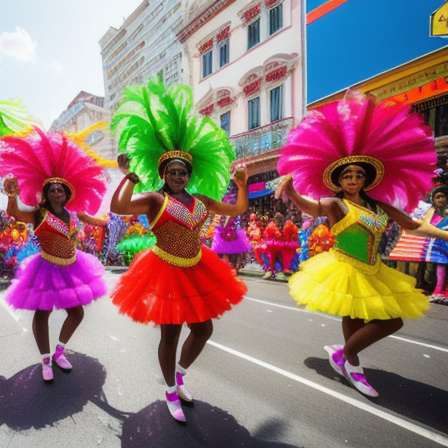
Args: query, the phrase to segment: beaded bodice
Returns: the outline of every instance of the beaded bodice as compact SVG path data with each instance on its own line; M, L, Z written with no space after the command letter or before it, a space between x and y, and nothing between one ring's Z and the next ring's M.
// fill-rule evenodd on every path
M35 234L39 242L41 249L41 257L54 264L61 265L67 265L71 264L76 260L74 238L79 227L79 221L75 214L70 214L70 226L49 212L45 210L43 219L39 226L35 229Z
M208 212L204 204L199 200L195 198L190 208L165 194L165 199L161 209L151 225L151 229L157 238L157 243L152 249L156 254L166 261L177 266L187 267L192 266L200 260L201 253L200 236L201 229L208 215Z
M373 265L377 262L378 254L378 249L382 235L389 219L387 214L378 206L378 215L368 209L345 200L343 201L349 211L343 219L335 224L331 229L331 231L335 239L335 245L333 250L342 255L369 265Z

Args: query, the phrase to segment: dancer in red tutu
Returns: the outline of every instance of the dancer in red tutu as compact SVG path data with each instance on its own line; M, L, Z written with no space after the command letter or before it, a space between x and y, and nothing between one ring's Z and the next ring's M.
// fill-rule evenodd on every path
M73 367L64 355L65 346L83 319L84 313L83 307L106 293L106 285L102 278L105 269L94 256L75 249L75 240L80 221L75 212L85 211L91 214L96 213L101 204L101 200L106 191L106 184L102 169L87 153L71 140L58 133L47 135L37 127L24 133L21 137L7 136L0 139L0 176L13 175L4 181L4 190L9 196L7 212L18 220L34 224L41 251L25 259L20 265L5 296L6 302L16 309L34 310L33 327L34 336L42 357L43 380L49 381L53 379L52 358L61 368L69 370ZM62 326L56 351L51 358L48 322L53 308L66 310L67 316ZM22 201L29 206L23 208Z
M146 215L157 240L156 245L138 254L112 294L113 302L120 311L140 323L153 323L161 327L161 338L158 351L159 362L166 385L166 399L170 413L177 421L186 422L179 398L192 402L192 397L182 381L186 371L202 351L213 330L211 319L218 317L242 300L247 287L232 275L231 269L211 250L200 244L200 232L209 212L221 215L236 216L246 212L248 206L247 175L245 168L235 174L234 180L238 188L238 195L235 204L221 202L227 186L234 153L223 131L207 118L191 116L192 99L191 90L185 86L175 86L168 90L158 81L149 80L148 86L128 88L111 126L120 133L120 148L129 158L130 173L125 177L112 198L111 211L119 214ZM190 333L182 347L179 362L176 364L176 352L183 323L188 325ZM128 157L119 156L119 162L123 168L127 168Z

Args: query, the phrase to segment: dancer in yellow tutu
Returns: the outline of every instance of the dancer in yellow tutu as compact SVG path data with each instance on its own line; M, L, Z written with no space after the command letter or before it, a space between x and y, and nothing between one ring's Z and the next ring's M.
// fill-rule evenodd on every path
M278 170L284 177L276 191L277 197L288 196L296 206L309 215L327 217L335 240L335 247L302 263L299 271L289 279L290 293L296 301L312 311L324 312L342 317L342 329L345 341L345 346L326 346L332 367L362 393L375 398L378 394L366 379L358 356L360 352L374 343L398 331L403 325L403 318L420 318L428 307L428 299L415 286L416 280L383 264L377 252L381 237L390 217L412 234L436 237L448 241L448 233L426 223L414 221L392 204L410 211L418 200L418 192L425 192L430 184L436 159L432 134L416 114L409 114L409 108L400 104L384 103L375 104L374 99L349 91L343 100L329 105L309 115L289 136L279 161ZM301 196L296 190L318 201ZM326 197L332 192L336 192L336 197Z

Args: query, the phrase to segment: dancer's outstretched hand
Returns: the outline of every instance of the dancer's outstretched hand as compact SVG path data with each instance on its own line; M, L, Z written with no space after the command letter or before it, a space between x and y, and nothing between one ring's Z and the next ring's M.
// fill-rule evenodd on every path
M245 164L240 164L235 167L235 169L233 175L233 179L236 184L242 187L246 186L248 178L247 168Z
M18 184L17 179L11 175L6 177L3 183L3 191L7 196L12 197L17 197L19 194L20 190Z
M293 175L289 174L278 178L278 183L275 190L275 199L279 199L280 198L285 199L285 196L290 196L294 191L292 176Z
M129 169L129 164L130 160L128 156L125 154L119 154L117 158L118 167L123 174L127 174Z

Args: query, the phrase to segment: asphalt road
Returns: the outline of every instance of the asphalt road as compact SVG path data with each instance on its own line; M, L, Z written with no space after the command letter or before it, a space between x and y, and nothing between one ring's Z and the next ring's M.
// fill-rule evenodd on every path
M370 382L381 395L374 400L360 394L332 370L328 363L323 345L342 342L340 320L331 316L309 313L296 306L288 294L287 285L250 277L242 277L249 287L246 299L214 324L214 334L199 359L189 370L186 381L195 398L194 406L185 408L187 426L180 425L171 418L163 400L164 387L157 359L159 329L134 323L118 313L107 297L87 306L85 319L69 344L74 370L68 374L56 369L53 384L46 384L41 380L40 359L31 330L32 312L10 311L0 298L0 448L88 448L199 447L228 448L337 448L341 447L430 448L448 445L448 306L432 304L425 318L406 322L402 331L364 351L361 358ZM59 310L51 316L52 345L56 345L59 329L65 314ZM106 279L111 288L120 274L108 272Z

